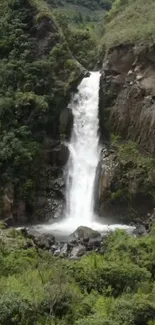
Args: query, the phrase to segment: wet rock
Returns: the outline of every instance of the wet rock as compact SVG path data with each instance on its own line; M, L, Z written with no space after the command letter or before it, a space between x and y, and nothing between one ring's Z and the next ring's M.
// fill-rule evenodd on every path
M13 217L9 216L11 217L9 217L5 219L4 218L4 223L6 227L12 227L14 223L13 221Z
M54 252L54 256L59 256L61 252L61 249L59 248Z
M26 223L27 219L26 210L26 204L24 200L21 200L16 206L16 208L14 208L13 213L13 214L15 221L21 224L22 224Z
M67 147L63 144L60 144L58 145L54 148L49 149L49 164L58 166L59 167L63 167L66 163L68 159L69 153L69 151Z
M93 249L96 248L100 247L101 245L101 240L102 240L101 236L94 238L90 238L88 243L88 247Z
M79 246L75 246L72 250L70 255L72 259L73 258L80 257L86 253L86 247L82 245L77 245Z
M69 248L67 243L65 243L61 250L60 255L62 257L67 257L68 252L68 248Z
M28 249L29 248L34 247L34 243L33 240L29 239L27 239L26 243L24 245L24 249Z
M38 248L45 249L49 250L51 247L53 243L54 245L55 239L53 235L48 236L44 235L42 236L37 236L33 238L35 239L33 239L35 244Z
M83 244L88 244L89 240L89 237L87 237L83 239Z
M60 115L60 132L62 139L63 137L68 139L70 138L73 124L73 115L71 109L67 108L63 109Z
M86 239L97 238L101 237L101 234L99 232L92 229L88 227L82 226L81 226L77 228L72 235L77 239L82 240Z
M44 238L37 238L36 240L36 237L34 241L37 247L43 249L50 249L50 243L48 239Z
M133 231L133 234L137 236L146 235L147 235L147 233L146 228L142 225L137 225L136 229Z
M76 245L77 245L78 241L78 239L73 236L75 235L71 234L68 239L69 245L72 247Z
M53 253L57 250L58 246L56 245L52 245L51 248L52 253Z

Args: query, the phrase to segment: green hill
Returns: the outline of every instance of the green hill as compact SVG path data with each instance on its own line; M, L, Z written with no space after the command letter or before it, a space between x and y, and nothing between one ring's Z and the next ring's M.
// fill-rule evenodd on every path
M47 0L48 4L53 8L53 12L56 13L60 13L66 16L67 19L69 23L75 25L73 24L79 25L85 23L99 23L103 18L105 14L105 12L111 8L113 1L114 0L62 0L58 1L54 0Z
M147 0L115 0L114 4L107 17L103 39L102 41L106 46L108 48L116 45L128 43L140 43L144 42L149 44L154 43L155 39L155 23L154 25L155 17L155 1L151 0L145 1Z

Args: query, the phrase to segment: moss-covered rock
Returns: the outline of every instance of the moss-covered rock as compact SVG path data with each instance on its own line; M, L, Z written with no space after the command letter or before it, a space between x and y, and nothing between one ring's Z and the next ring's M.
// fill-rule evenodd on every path
M113 152L105 158L103 158L103 167L101 170L101 175L99 185L99 211L101 215L112 218L112 221L118 221L129 222L133 221L138 223L142 220L149 224L149 218L147 214L152 212L155 205L155 187L154 183L155 175L155 159L150 157L139 151L137 145L131 141L122 143L117 137L113 137L112 140Z

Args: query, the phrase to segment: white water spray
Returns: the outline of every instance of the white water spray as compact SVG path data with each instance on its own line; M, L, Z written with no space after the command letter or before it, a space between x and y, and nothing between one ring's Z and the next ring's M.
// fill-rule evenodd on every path
M84 78L78 88L78 93L76 94L71 102L70 107L72 111L74 119L73 130L69 147L70 149L70 156L68 164L68 175L66 192L67 194L66 198L67 203L66 212L66 219L71 223L78 225L89 225L93 220L94 194L94 185L96 170L99 159L100 152L99 147L98 124L99 83L100 79L100 72L94 72L88 77Z
M99 126L98 113L99 95L100 73L98 72L92 72L89 77L84 78L78 87L78 91L74 96L69 106L72 111L74 119L73 128L70 144L68 146L70 150L70 155L67 167L66 198L66 210L65 217L61 222L57 223L39 226L40 231L47 232L53 231L58 234L70 234L79 226L87 226L102 232L112 230L119 228L127 229L131 227L123 225L114 225L108 226L95 222L94 209L94 187L96 171L100 154L98 128Z

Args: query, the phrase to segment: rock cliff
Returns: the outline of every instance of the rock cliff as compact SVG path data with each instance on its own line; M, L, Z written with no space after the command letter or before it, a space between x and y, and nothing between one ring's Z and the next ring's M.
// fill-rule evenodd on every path
M101 100L103 103L100 112L101 124L104 125L104 116L108 113L108 127L110 131L119 134L125 140L129 139L136 142L145 150L151 154L155 154L155 120L154 116L155 108L155 53L155 48L153 45L151 48L123 45L125 46L119 46L110 51L106 60L103 65L103 70L101 82ZM103 112L103 105L106 112L106 114Z
M99 111L100 121L101 139L109 144L113 152L108 154L108 158L103 157L103 162L109 166L109 171L103 173L100 182L100 214L109 215L114 218L121 217L131 221L136 218L142 218L147 216L147 212L151 212L154 206L154 199L155 189L154 185L155 165L155 161L154 157L155 151L155 92L154 84L155 76L155 49L154 45L148 47L143 45L121 45L111 48L103 63L100 92L100 104Z

